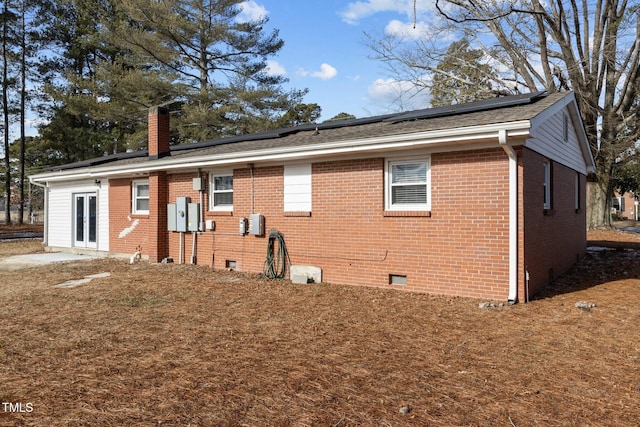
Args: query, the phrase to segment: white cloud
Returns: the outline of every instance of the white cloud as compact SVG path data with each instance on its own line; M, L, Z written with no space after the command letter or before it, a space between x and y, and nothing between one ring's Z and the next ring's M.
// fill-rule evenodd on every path
M319 71L309 71L303 69L299 70L299 74L303 77L309 76L322 79L323 80L327 80L332 78L336 76L338 72L334 67L326 63L322 63Z
M426 108L430 105L430 94L425 90L421 90L412 83L407 81L400 81L392 78L382 79L376 79L368 88L367 93L370 102L376 106L391 111L403 110L405 111Z
M286 74L286 71L284 67L276 61L272 60L268 60L267 62L267 66L265 70L267 74L271 76L284 75Z
M260 5L253 0L249 0L243 2L238 5L242 12L237 16L238 21L243 22L256 20L261 19L269 14L264 6Z
M337 75L337 70L332 66L326 63L322 63L320 71L314 72L311 73L311 76L319 78L325 80L331 79Z
M399 37L405 40L416 40L422 38L429 31L429 26L424 22L416 22L415 24L412 22L403 22L399 20L391 20L384 29L385 33L391 35Z
M407 16L412 21L426 11L433 10L434 6L433 0L417 0L415 11L418 16L414 18L414 0L367 0L365 1L358 1L349 3L339 14L346 23L354 25L358 24L360 20L378 13L390 12Z
M400 2L396 0L369 0L367 1L358 1L350 3L347 6L340 14L345 22L351 24L357 24L362 19L377 13L387 11L396 11L400 6Z

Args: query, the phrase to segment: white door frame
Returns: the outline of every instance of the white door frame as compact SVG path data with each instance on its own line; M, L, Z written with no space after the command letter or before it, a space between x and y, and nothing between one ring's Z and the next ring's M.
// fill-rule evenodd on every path
M97 248L98 225L97 216L98 209L97 202L97 192L73 193L73 242L75 247L90 248L94 249Z

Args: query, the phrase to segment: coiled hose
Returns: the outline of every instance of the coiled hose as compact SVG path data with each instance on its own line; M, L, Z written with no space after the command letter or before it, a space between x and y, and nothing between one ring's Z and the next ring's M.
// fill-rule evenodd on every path
M271 230L268 237L268 241L266 258L264 263L263 274L266 277L272 279L281 279L285 277L287 262L290 266L290 261L283 235L276 230ZM276 242L277 244L277 251L276 248Z

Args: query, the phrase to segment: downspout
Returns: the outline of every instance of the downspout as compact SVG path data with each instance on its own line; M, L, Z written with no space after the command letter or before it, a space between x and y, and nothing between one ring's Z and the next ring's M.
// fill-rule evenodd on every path
M518 219L517 215L518 211L518 186L517 177L518 173L517 154L512 146L508 144L506 130L503 129L498 132L498 139L500 144L509 158L509 287L508 304L514 304L517 302L518 292L517 286L518 272Z
M43 205L44 213L43 239L43 245L48 247L48 226L49 222L48 220L49 210L48 206L49 200L49 196L48 185L35 182L30 180L30 183L37 186L42 188L44 193L44 207Z
M254 212L254 202L255 198L254 189L255 184L254 169L254 164L249 162L248 167L250 171L251 185L251 200L250 213L253 214Z
M201 185L201 188L199 192L199 199L200 209L199 207L200 212L199 213L200 219L198 227L198 231L202 232L205 231L204 208L204 191L205 186ZM200 168L198 168L198 179L202 180L202 173Z

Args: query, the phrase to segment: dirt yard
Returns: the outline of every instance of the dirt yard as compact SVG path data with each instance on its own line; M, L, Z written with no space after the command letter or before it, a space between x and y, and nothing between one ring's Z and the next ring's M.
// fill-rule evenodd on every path
M565 275L535 300L526 304L479 307L483 301L350 286L293 284L197 266L128 264L128 260L107 259L0 273L0 426L590 426L640 426L640 248L640 235L599 230L588 237L597 245L570 274ZM37 242L0 243L0 256L42 250ZM98 273L111 273L75 287L57 288L56 284Z

